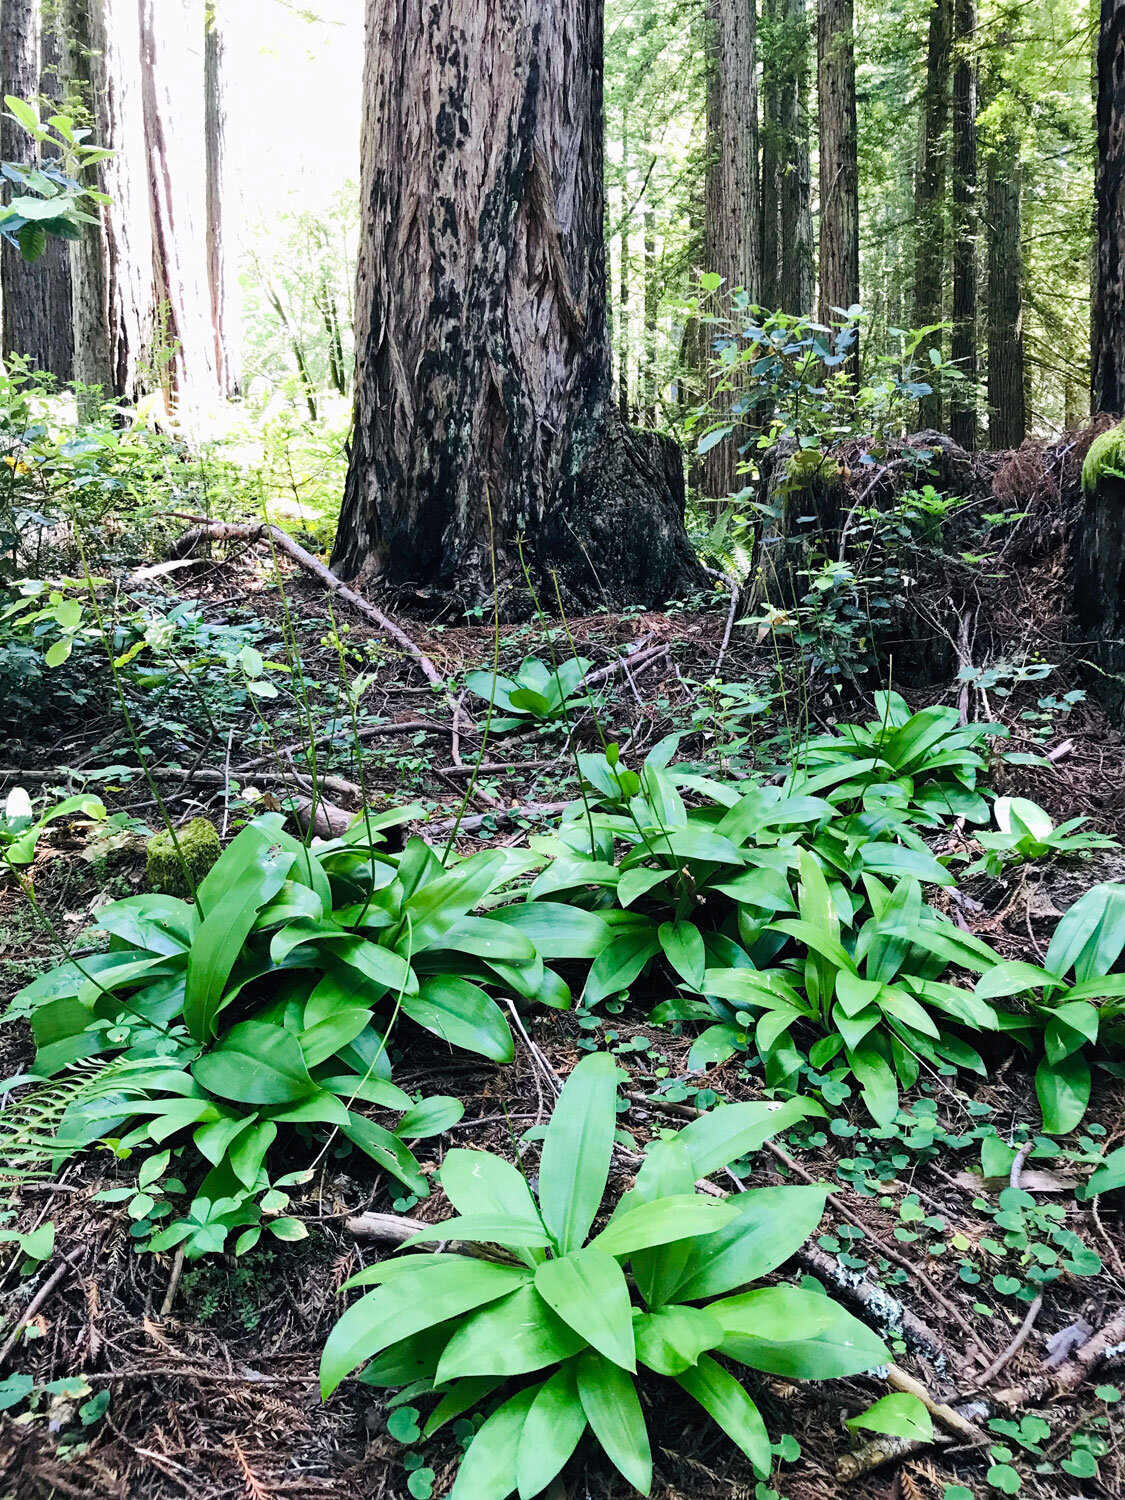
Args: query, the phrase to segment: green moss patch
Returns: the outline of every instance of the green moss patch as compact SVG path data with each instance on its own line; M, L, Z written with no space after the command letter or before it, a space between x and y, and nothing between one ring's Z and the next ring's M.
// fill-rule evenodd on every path
M149 890L186 899L191 895L191 885L198 886L221 855L221 845L218 833L213 824L205 818L196 818L177 830L175 843L169 831L158 833L149 840L146 847L146 880ZM185 864L191 879L190 886L185 874Z

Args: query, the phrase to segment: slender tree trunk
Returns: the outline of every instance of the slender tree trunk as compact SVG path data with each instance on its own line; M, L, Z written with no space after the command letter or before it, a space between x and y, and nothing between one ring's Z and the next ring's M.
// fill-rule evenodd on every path
M228 178L225 45L222 0L207 0L204 22L204 112L207 231L207 273L217 381L220 396L228 398L238 393L240 379L238 339L237 277L230 249L230 194Z
M814 277L808 125L809 33L804 0L770 0L762 26L769 26L769 48L763 63L762 188L762 305L791 314L812 314Z
M786 25L790 56L790 73L781 104L781 118L789 146L781 199L779 305L783 311L798 315L811 315L813 311L815 278L809 134L810 36L805 0L786 0Z
M761 257L760 299L764 309L775 310L779 305L779 285L781 274L781 247L780 224L786 151L782 115L782 97L784 78L782 27L778 0L763 0L761 23L762 61L761 99L761 163L760 182L761 226L760 235Z
M619 241L617 328L618 360L617 382L618 386L618 409L622 424L628 425L630 421L630 299L629 252L630 248L629 177L629 130L628 107L627 103L622 110L621 218Z
M1097 64L1097 142L1096 195L1097 217L1097 316L1093 353L1094 411L1125 412L1125 0L1101 0Z
M85 235L70 246L76 382L125 399L134 399L142 390L153 325L152 248L141 81L140 19L137 0L62 0L63 68L71 88L85 103L97 141L116 153L96 170L96 186L113 200L102 212L99 230Z
M973 451L977 442L976 396L977 351L977 154L976 131L977 81L974 54L975 0L955 0L954 26L956 51L953 80L953 182L952 205L953 252L953 326L951 340L951 359L964 377L964 383L954 383L951 390L950 434L966 451Z
M755 0L708 0L707 14L710 20L710 68L708 76L708 123L709 149L706 191L704 256L706 269L723 277L725 294L742 290L752 304L761 300L761 274L756 37ZM702 465L703 488L709 496L721 497L739 488L739 428L731 437L710 450ZM734 392L711 391L711 399L716 419L729 409Z
M0 302L3 308L0 329L0 359L14 353L26 356L34 367L67 382L73 374L73 331L70 302L70 261L67 243L50 237L44 255L32 265L24 261L18 249L5 241L0 242ZM41 93L54 93L51 84L58 81L44 76L45 65L54 60L54 37L50 25L41 24L38 0L0 0L0 96L12 95L34 103ZM5 111L0 121L0 160L29 166L36 161L36 143Z
M820 202L819 319L828 324L860 300L859 269L858 136L855 84L854 26L853 0L821 0L818 10L819 185ZM850 363L853 369L858 369L858 351Z
M1021 179L1018 141L1010 134L990 143L986 161L986 202L988 265L987 350L987 387L989 410L989 447L996 450L1019 447L1026 435L1025 365L1023 323L1023 284L1020 199Z
M644 217L644 358L643 378L644 420L649 427L655 426L659 393L656 368L658 331L657 324L660 296L657 261L657 249L654 213L646 206Z
M605 278L602 157L602 8L598 0L455 0L436 8L417 0L368 0L362 176L363 228L357 288L356 434L332 565L347 577L377 573L392 582L482 599L490 594L494 545L501 588L521 583L517 539L551 599L550 571L556 570L565 602L658 601L694 585L701 576L683 530L683 459L674 444L624 429L613 406Z
M949 113L953 0L932 0L929 18L926 83L922 109L920 162L915 194L915 277L914 322L919 328L943 321L943 291L945 280L945 195ZM924 428L942 428L942 395L936 385L931 394L919 400L919 423ZM941 347L941 334L934 334L919 349L925 371L927 350Z

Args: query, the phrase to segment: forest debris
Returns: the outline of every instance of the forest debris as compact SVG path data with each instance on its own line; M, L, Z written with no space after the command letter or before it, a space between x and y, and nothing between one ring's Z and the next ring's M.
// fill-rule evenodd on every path
M1022 1386L1006 1389L995 1394L994 1399L997 1404L1009 1408L1022 1406L1038 1400L1048 1393L1074 1390L1100 1362L1125 1355L1125 1306L1117 1310L1113 1319L1077 1349L1073 1356L1048 1375L1033 1377Z
M1091 1337L1094 1331L1084 1318L1079 1319L1050 1336L1046 1342L1046 1357L1043 1361L1043 1369L1054 1369L1062 1364Z
M1040 1291L1034 1298L1017 1332L1005 1350L1000 1354L980 1377L978 1383L981 1388L986 1387L1010 1362L1027 1341L1043 1304L1043 1296Z
M178 519L190 521L194 527L180 538L173 549L177 558L183 558L202 540L242 540L253 544L268 539L272 546L285 554L355 612L379 628L413 659L432 686L448 697L445 683L432 661L392 619L344 583L327 567L280 528L268 523L234 523L217 521L204 517L177 514Z
M32 1299L24 1313L18 1320L0 1350L0 1366L4 1363L16 1346L25 1330L45 1305L55 1290L72 1271L82 1255L82 1248L78 1247L67 1254Z

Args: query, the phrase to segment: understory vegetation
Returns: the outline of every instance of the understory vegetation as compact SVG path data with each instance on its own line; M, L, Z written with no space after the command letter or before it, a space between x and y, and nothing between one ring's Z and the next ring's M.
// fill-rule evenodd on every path
M319 1382L326 1405L300 1409L318 1486L338 1484L360 1412L380 1413L360 1465L378 1463L395 1493L474 1500L556 1493L561 1473L602 1492L812 1495L827 1464L874 1496L887 1455L905 1455L902 1495L1057 1494L1118 1481L1112 1371L1080 1390L1074 1351L1120 1321L1120 1081L1125 1070L1125 883L1097 719L1045 598L1058 563L1040 503L947 467L936 447L901 448L892 409L915 376L899 365L881 432L833 457L847 392L804 400L809 350L797 342L777 370L756 367L773 424L756 486L696 527L712 561L732 569L757 528L835 495L835 532L781 531L769 573L656 613L433 620L390 636L291 562L326 536L309 510L287 513L277 469L152 431L143 410L87 413L16 365L3 383L0 467L7 566L0 643L6 793L0 823L0 942L6 1106L0 1119L8 1336L0 1398L34 1472L87 1479L116 1427L134 1421L150 1369L189 1382L223 1349L256 1425L297 1408L253 1405L255 1383ZM268 1494L281 1479L228 1414L226 1469ZM128 1278L80 1312L88 1239L113 1249ZM241 541L180 543L200 518L242 524ZM935 666L926 631L972 615ZM119 1321L138 1296L160 1320L139 1336ZM1064 1384L1035 1373L1041 1329ZM121 1351L107 1380L95 1352L103 1336ZM783 452L799 455L779 484L768 465Z

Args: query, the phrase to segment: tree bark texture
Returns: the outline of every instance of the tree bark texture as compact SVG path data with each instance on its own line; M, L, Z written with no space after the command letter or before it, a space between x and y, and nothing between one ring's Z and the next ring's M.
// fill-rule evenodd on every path
M1125 725L1125 481L1106 473L1085 493L1082 513L1075 530L1075 552L1073 606L1083 655L1092 665L1086 675L1089 685L1116 725Z
M18 249L6 241L0 242L0 302L2 309L0 328L0 358L15 353L27 357L33 367L67 381L72 377L73 361L69 251L66 242L50 237L45 254L35 263L25 263ZM41 93L53 93L57 80L44 76L44 67L53 57L51 29L42 25L38 0L0 0L0 96L13 95L35 104ZM36 160L36 142L5 112L0 121L0 160L28 166Z
M977 442L976 387L977 365L977 143L976 139L977 75L974 54L975 0L955 0L954 18L955 52L953 80L952 245L953 266L951 359L965 379L952 385L950 401L950 435L966 451L974 451Z
M222 218L215 236L209 226L221 185L221 113L208 119L205 55L207 44L204 0L62 0L62 19L67 77L85 101L98 142L116 153L97 170L97 186L113 200L102 212L100 228L73 244L71 257L76 380L129 400L149 389L162 389L168 406L189 423L221 400L220 366L229 371L221 307L231 272L222 251Z
M943 291L945 279L945 196L949 114L953 0L933 0L929 14L926 81L922 105L920 162L915 188L915 249L914 324L919 328L939 323L943 320ZM937 430L942 428L942 395L936 385L930 395L919 399L919 426ZM929 348L941 349L941 336L938 332L924 341L919 350L925 372Z
M813 311L814 277L808 114L810 36L804 0L768 0L763 16L763 66L761 303L766 307L793 315L810 315Z
M621 425L613 406L605 279L602 159L602 9L597 0L461 0L436 8L415 0L368 0L362 175L363 225L357 286L356 434L332 566L346 578L378 573L393 584L459 592L475 601L491 592L491 551L495 544L502 585L521 582L517 538L539 578L557 569L565 601L665 599L700 577L683 528L683 467L675 444L640 437Z
M141 0L141 65L153 240L153 289L157 321L152 364L170 405L192 413L209 409L219 398L219 382L216 331L212 319L212 293L209 274L208 195L204 54L206 30L204 0Z
M987 390L989 410L989 447L995 450L1019 447L1026 435L1025 359L1024 354L1021 221L1021 178L1018 141L1011 135L1005 135L990 144L986 161L987 275Z
M708 0L709 60L707 92L708 158L705 188L705 269L723 276L726 296L740 288L754 304L761 299L761 274L757 76L755 0ZM701 467L703 487L708 496L721 497L739 489L739 428L708 452ZM728 411L737 392L717 390L711 380L710 400L716 420Z
M1093 380L1094 410L1121 414L1125 411L1125 0L1101 0L1097 58L1097 162L1095 183L1097 222L1097 317L1093 353Z
M237 269L232 257L228 230L231 217L231 195L227 157L226 54L221 0L208 0L204 18L204 119L205 141L207 266L210 309L219 394L225 399L237 395L240 381L237 291ZM330 327L330 361L334 383L341 394L345 388L342 360L336 363L340 329Z
M854 23L853 0L822 0L818 8L817 50L818 54L820 240L819 249L819 319L827 324L841 315L833 309L846 310L860 300L859 271L858 137L855 82Z

